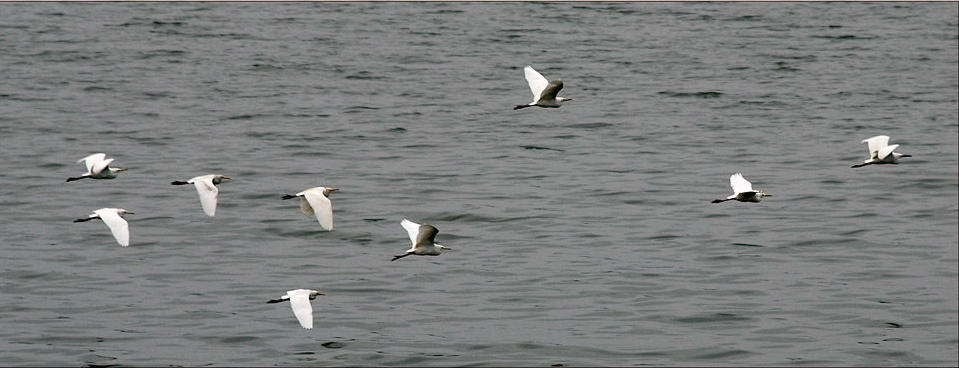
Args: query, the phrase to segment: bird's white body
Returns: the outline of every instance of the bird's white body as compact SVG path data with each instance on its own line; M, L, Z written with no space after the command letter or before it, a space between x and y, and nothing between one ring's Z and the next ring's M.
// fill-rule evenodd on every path
M890 137L885 135L879 135L864 140L860 143L867 143L870 157L861 164L855 165L853 167L860 167L872 164L898 164L898 160L902 157L912 157L909 155L905 155L894 151L900 146L898 144L888 145L888 142Z
M315 216L321 227L325 230L332 230L333 226L333 221L332 204L329 198L330 193L338 190L337 188L319 187L312 187L294 195L301 198L301 210L304 215L309 216ZM288 199L293 196L288 195L283 199Z
M413 246L405 253L406 254L394 256L394 260L410 255L414 255L435 256L439 255L444 251L451 250L451 248L435 243L435 237L439 230L428 224L418 224L404 218L400 223L407 231Z
M229 176L214 174L207 174L209 175L197 176L185 182L175 181L173 183L174 185L193 184L197 190L203 211L209 216L214 217L217 205L218 191L217 185L225 180L231 180Z
M85 178L100 179L111 179L116 178L118 173L128 169L121 167L112 167L108 166L115 160L111 158L106 160L106 153L95 153L77 161L77 163L85 163L88 172L78 177L67 178L67 181L72 181Z
M557 94L563 87L563 81L559 79L550 82L543 76L530 66L526 66L524 69L526 79L533 95L533 101L526 105L518 105L513 109L518 109L533 106L553 108L557 108L561 106L563 102L571 99L557 96Z
M718 199L713 201L713 203L718 203L730 200L735 200L743 202L760 202L762 198L771 195L761 191L757 191L753 189L751 183L745 179L743 177L741 173L735 173L730 178L730 184L734 193L724 199Z
M316 290L302 289L296 289L289 291L279 299L268 301L268 303L277 303L288 300L290 301L292 309L301 326L306 329L313 329L313 318L311 300L315 299L317 295L326 295Z
M119 208L103 208L96 210L87 219L78 219L73 222L82 222L97 219L102 220L108 227L111 231L112 234L119 244L124 247L129 246L129 239L130 235L127 220L126 222L120 215L127 214L132 214L132 212Z

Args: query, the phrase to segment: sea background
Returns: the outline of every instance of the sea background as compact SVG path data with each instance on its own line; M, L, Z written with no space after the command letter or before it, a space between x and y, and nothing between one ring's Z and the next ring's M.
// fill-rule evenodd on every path
M54 3L0 3L0 366L294 366L636 366L956 366L959 362L957 287L959 236L959 3L636 3L541 2L394 3ZM315 186L333 186L334 230L328 233L281 196ZM522 73L525 65L566 84L560 95L574 99L558 109L511 109L532 99ZM454 249L440 256L389 260L409 247L403 219L436 225L437 241ZM203 214L194 189L168 183L210 173L227 174L235 180L221 184L216 217ZM132 245L120 248L102 222L72 223L102 207L128 208ZM327 293L313 302L315 329L301 329L287 304L264 303L298 287ZM850 168L868 157L863 139L888 134L906 155L901 164ZM102 151L128 170L113 180L64 181L85 171L77 159ZM739 172L771 196L760 203L709 203L730 194L729 175Z

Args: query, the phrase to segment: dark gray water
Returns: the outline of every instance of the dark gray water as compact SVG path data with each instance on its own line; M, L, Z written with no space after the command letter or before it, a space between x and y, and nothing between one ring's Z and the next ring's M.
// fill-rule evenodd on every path
M86 3L0 3L0 174L2 250L0 254L0 364L5 365L351 365L576 365L800 365L915 366L959 364L957 288L959 192L959 45L958 4L952 3ZM335 229L327 233L281 195L320 185L334 186ZM521 70L526 64L567 84L561 95L574 99L559 109L511 109L532 99ZM401 219L432 223L441 230L436 240L454 250L439 257L390 258L410 247ZM168 183L214 172L234 177L222 185L216 218L203 215L195 190ZM71 223L103 206L130 209L131 247L120 248L102 223ZM301 329L288 305L264 303L294 288L315 288L328 294L314 301L315 329ZM862 139L886 134L910 157L898 164L850 169L868 156ZM63 181L85 170L76 160L101 151L129 170L113 180ZM773 196L759 203L709 203L731 193L727 178L737 171Z

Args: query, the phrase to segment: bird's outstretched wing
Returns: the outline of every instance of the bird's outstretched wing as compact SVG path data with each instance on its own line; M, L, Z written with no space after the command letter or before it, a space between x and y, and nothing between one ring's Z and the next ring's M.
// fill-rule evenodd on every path
M404 219L401 224L407 231L412 244L415 246L417 243L419 232L420 224L418 224L406 219Z
M528 83L532 93L534 102L538 100L542 95L544 91L547 87L549 85L549 81L543 76L528 65L524 69L526 79Z
M306 197L306 196L301 194L300 196L301 202L301 211L304 215L309 216L314 216L315 212L313 208L310 204L310 202Z
M875 136L864 140L860 143L867 143L869 152L871 158L876 158L877 152L881 149L887 146L890 137L885 135L881 135L879 136Z
M893 145L884 147L879 149L880 150L876 152L876 159L881 161L885 159L895 151L896 151L896 148L900 148L899 147L898 143Z
M539 98L542 99L555 99L558 93L563 87L563 81L558 79L549 83L547 88L543 90L543 91Z
M109 228L117 241L122 246L129 246L129 234L128 223L113 209L100 209L95 211L94 211Z
M289 297L294 314L303 328L312 329L313 323L312 307L310 302L309 293L293 293Z
M422 246L433 245L435 237L438 232L438 229L431 225L427 224L422 224L419 228L419 234L416 241L416 246Z
M323 188L312 188L302 192L303 196L301 202L301 209L305 215L314 215L323 229L327 230L331 230L333 226L333 222L331 201L323 193Z
M214 217L217 203L218 188L213 183L214 174L196 177L191 180L195 186L198 193L202 208L208 216Z
M93 172L92 170L96 164L103 161L106 157L105 153L97 153L90 155L81 159L76 162L84 162L88 172Z
M753 191L752 187L750 182L743 178L742 173L738 173L730 176L730 183L732 190L736 193L748 192Z
M91 174L98 174L102 172L108 168L109 164L113 162L115 160L111 158L112 159L101 160L103 161L95 162L89 169Z

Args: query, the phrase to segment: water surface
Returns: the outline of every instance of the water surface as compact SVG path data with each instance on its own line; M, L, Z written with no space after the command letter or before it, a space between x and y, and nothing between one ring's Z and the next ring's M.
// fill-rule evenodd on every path
M0 4L0 154L1 158L0 362L16 366L148 365L523 366L731 365L956 366L959 186L959 92L957 3L8 3ZM566 83L561 95L574 99L560 109L511 109L532 99L521 71L526 64ZM326 232L281 195L320 185L333 187L334 231ZM401 219L433 223L449 254L389 260L409 247ZM204 216L194 190L168 183L214 172L235 178L221 185L217 217ZM71 223L103 206L130 209L131 247L120 248L102 223ZM264 303L295 287L325 291L314 303L315 329L301 329L288 306ZM850 169L868 155L861 139L887 134L911 157L898 164ZM83 172L77 159L102 151L130 170L113 180L63 181ZM729 194L728 177L737 171L772 196L760 203L708 203Z

